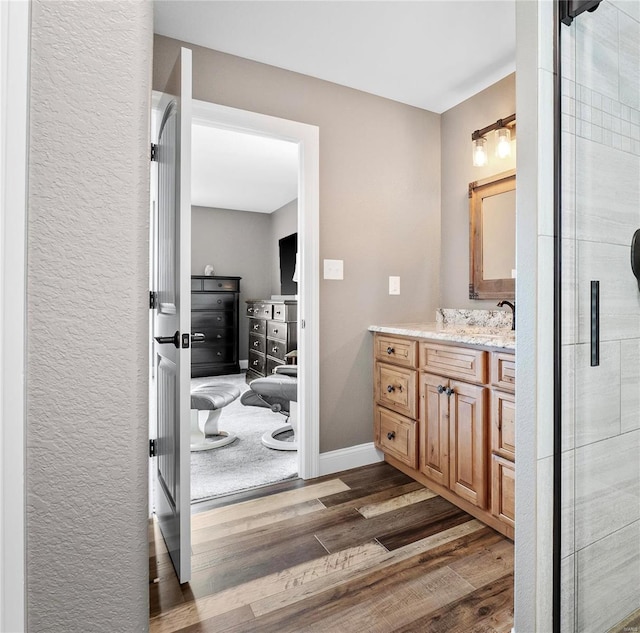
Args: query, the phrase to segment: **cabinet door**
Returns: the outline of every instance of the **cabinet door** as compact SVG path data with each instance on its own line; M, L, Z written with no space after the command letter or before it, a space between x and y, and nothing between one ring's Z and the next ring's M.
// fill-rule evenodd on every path
M448 379L430 374L422 373L420 379L420 471L434 481L446 487L449 485L449 399L444 391L449 385Z
M487 413L488 389L451 380L452 393L449 398L449 416L450 479L448 487L459 496L481 508L486 508L487 500L487 456L488 452L486 427Z
M492 514L511 527L515 527L515 464L494 454L492 457L492 499L491 504Z
M494 390L491 392L491 445L492 451L510 460L515 460L515 394L511 394Z

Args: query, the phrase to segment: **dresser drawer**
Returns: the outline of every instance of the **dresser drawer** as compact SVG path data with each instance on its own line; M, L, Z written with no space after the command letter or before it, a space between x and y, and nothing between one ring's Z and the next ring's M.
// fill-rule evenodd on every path
M192 363L230 363L236 361L233 341L229 342L222 341L211 345L193 346L191 350L191 357Z
M249 339L249 350L261 353L264 353L266 348L266 340L264 336L254 334L250 332Z
M285 342L274 339L267 338L266 349L266 354L272 357L284 362L284 358L286 353L286 344Z
M510 391L515 391L515 356L512 354L493 352L491 360L491 383L495 386Z
M285 363L271 357L266 357L266 369L265 373L267 376L273 374L275 370L275 368Z
M375 367L375 398L378 403L397 412L412 418L417 418L417 374L416 370L389 365L384 363L376 362Z
M272 319L279 321L293 322L297 321L297 304L285 304L275 303L272 308Z
M206 334L213 328L232 328L231 336L235 337L235 313L232 311L214 311L202 310L191 313L191 332L202 332Z
M413 468L417 468L418 444L417 425L415 421L388 410L379 406L375 406L375 423L374 436L376 446L393 457Z
M267 321L267 336L271 338L282 340L287 340L287 337L289 324L283 322L277 321ZM293 326L295 329L295 322Z
M249 318L249 332L255 334L266 335L266 325L267 321L263 319Z
M515 467L514 463L496 455L492 455L491 475L492 487L491 511L493 515L509 526L515 527Z
M421 343L421 349L420 368L428 372L478 383L487 383L487 358L488 354L486 351L452 346L439 345L430 343Z
M192 278L191 281L191 290L194 291L202 291L202 279L196 278Z
M270 319L272 315L272 304L263 302L248 302L246 310L246 315L252 317L263 319Z
M515 395L510 393L501 392L493 390L491 394L491 448L493 452L511 460L515 460Z
M265 356L256 352L249 350L248 369L252 370L259 374L264 374L265 364Z
M239 288L239 280L227 279L219 279L212 278L208 279L203 279L202 282L204 291L214 291L218 292L225 291L237 292Z
M374 340L374 353L376 360L387 362L408 367L415 368L417 364L417 341L412 341L380 334L376 334Z
M216 310L234 310L237 295L233 293L217 293L203 292L201 293L195 292L191 294L192 310L201 310L205 309Z

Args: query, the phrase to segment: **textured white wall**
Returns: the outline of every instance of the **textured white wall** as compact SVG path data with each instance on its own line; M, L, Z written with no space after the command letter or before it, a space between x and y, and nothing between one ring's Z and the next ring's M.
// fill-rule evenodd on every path
M146 363L148 352L148 123L152 37L151 5L145 2L52 2L34 0L32 22L28 247L27 426L27 581L29 632L142 632L148 627L147 544L147 386Z

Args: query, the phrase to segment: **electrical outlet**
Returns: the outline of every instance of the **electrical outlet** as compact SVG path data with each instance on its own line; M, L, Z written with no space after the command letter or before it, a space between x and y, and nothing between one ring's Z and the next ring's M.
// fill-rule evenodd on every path
M400 276L389 276L389 295L400 295Z

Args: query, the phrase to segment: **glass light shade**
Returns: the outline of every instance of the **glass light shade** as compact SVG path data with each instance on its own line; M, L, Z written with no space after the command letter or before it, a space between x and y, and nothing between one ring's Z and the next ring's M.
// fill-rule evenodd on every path
M484 137L480 137L480 138L473 140L473 148L472 146L473 154L473 166L482 166L486 165L488 160L486 148L486 140Z
M511 155L511 139L510 130L507 128L500 128L496 130L496 157L503 159Z

